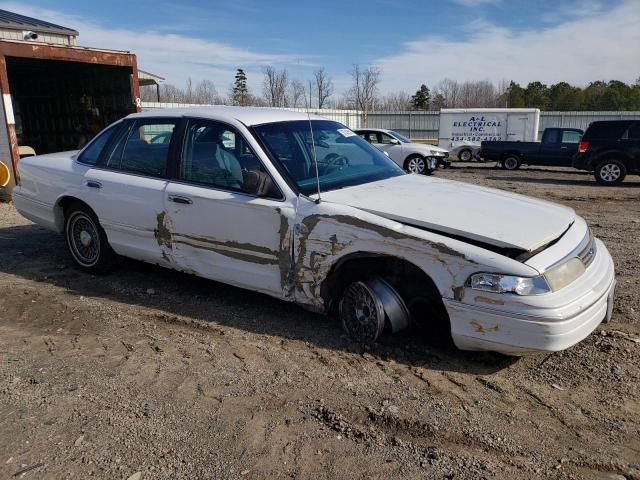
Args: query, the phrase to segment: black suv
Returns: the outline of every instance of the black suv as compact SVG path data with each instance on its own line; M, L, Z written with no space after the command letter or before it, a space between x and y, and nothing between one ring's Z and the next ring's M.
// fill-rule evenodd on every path
M615 185L621 183L627 174L640 174L640 120L624 120L620 121L598 121L591 123L579 144L578 151L573 160L573 166L578 169L592 171L598 183L604 185Z

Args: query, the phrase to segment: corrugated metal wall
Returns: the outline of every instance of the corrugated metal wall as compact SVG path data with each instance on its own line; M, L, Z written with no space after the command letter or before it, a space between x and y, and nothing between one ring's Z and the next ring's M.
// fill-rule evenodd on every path
M422 112L407 111L405 112L373 112L368 115L368 127L392 129L413 139L428 139L433 140L438 138L439 122L439 111ZM540 118L539 135L546 127L555 127L578 128L585 130L591 122L601 120L640 119L640 111L619 111L585 112L581 111L559 112L547 111L549 112L541 112ZM317 114L342 123L353 129L364 127L361 113L356 110L326 110L310 109L311 113ZM200 106L200 105L142 102L143 109ZM307 112L305 108L292 108L288 110Z
M574 112L560 112L546 111L541 113L539 129L541 133L547 127L579 128L585 131L592 121L610 120L640 119L640 112L628 111L612 111L590 112L572 111Z

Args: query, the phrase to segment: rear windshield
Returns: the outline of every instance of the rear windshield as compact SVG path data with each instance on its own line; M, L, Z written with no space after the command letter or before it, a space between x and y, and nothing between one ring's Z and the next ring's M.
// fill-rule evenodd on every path
M624 122L612 121L610 122L594 122L589 127L583 138L588 139L620 139L631 123L632 122Z

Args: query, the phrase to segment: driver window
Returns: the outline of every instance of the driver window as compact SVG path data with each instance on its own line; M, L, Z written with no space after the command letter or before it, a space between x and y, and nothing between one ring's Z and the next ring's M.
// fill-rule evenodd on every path
M182 154L178 177L183 180L214 187L241 191L245 192L244 183L247 174L252 171L266 173L265 169L243 138L233 127L220 122L204 120L192 120L188 124L184 149Z
M380 132L379 135L381 140L380 143L383 144L392 144L397 143L397 140L393 137L385 133Z

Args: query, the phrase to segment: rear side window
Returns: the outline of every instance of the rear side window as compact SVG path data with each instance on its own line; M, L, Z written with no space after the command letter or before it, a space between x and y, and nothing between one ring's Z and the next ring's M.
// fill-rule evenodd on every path
M562 136L562 143L579 143L581 139L582 135L578 132L574 131L563 131Z
M584 136L585 139L606 139L615 140L620 139L629 126L629 122L610 121L612 122L595 122L590 125Z
M91 165L96 165L100 157L103 150L118 129L118 126L111 126L99 134L81 154L78 159L80 162Z
M157 177L165 177L169 155L169 149L177 121L152 119L137 120L130 128L123 131L121 137L112 143L112 147L107 157L106 163L108 167L139 174Z
M638 141L640 140L640 123L634 123L629 129L626 136L628 141L629 140Z

